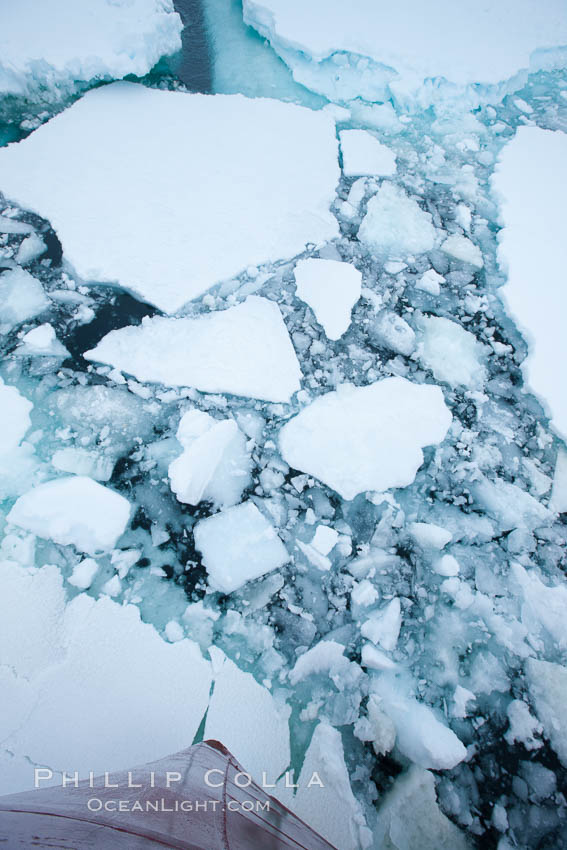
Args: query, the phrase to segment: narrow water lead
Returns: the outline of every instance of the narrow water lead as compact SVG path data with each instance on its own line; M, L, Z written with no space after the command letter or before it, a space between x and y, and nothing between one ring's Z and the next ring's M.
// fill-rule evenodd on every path
M175 70L180 79L190 91L204 93L213 93L213 71L201 0L175 0L174 4L177 12L181 15L184 26L182 33L182 46L179 63Z

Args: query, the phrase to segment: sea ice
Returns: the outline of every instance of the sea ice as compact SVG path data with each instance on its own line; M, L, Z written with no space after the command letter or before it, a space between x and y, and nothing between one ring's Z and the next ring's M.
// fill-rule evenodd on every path
M550 505L551 509L560 513L567 511L567 451L561 446L558 451L554 473L553 484Z
M174 53L180 49L182 24L171 0L88 0L79 4L71 0L43 0L39 5L32 0L18 0L17 4L4 3L0 7L0 93L43 97L71 93L78 84L96 80L120 79L130 74L143 76L165 55Z
M435 246L436 233L430 214L424 211L415 200L411 198L401 189L392 183L384 182L374 196L368 201L366 214L359 229L358 238L380 257L387 258L391 257L403 259L407 256L430 251Z
M301 370L278 306L273 302L259 296L249 296L244 302L228 309L204 315L196 319L145 318L141 326L124 328L108 333L94 349L85 353L86 359L105 363L133 375L139 380L174 386L191 386L206 392L222 392L279 402L287 402L300 386Z
M240 499L243 491L250 482L251 462L250 455L246 448L246 438L233 419L216 420L208 414L195 410L189 410L181 418L176 435L184 450L169 466L168 473L172 490L180 502L196 505L203 500L211 501L216 507L226 507L236 504Z
M28 272L22 269L16 268L0 274L0 332L5 333L18 324L39 315L49 307L50 302L44 293L41 283Z
M209 651L212 661L214 684L207 714L204 735L205 739L215 739L221 741L257 782L274 783L288 769L290 762L290 739L288 722L290 709L285 703L278 704L270 692L259 684L250 673L241 671L219 648L212 646Z
M390 176L396 173L396 157L392 150L380 142L372 135L364 130L343 130L339 134L343 165L343 172L346 177L354 177L367 175L376 176Z
M283 457L292 467L315 476L349 500L367 490L383 491L393 487L404 487L412 482L423 459L422 447L443 441L451 422L451 414L445 405L441 389L437 386L414 384L403 378L391 377L365 387L345 384L315 400L287 423L280 431L279 442Z
M298 296L311 307L317 320L323 327L328 338L336 341L346 332L351 322L351 310L360 297L362 275L353 265L333 260L319 259L307 259L298 261L294 271Z
M20 354L31 356L47 356L66 357L70 354L63 344L57 339L55 331L52 325L47 322L30 330L23 336L20 344L16 350Z
M434 775L428 771L413 765L409 770L396 780L392 789L386 796L380 806L377 832L379 845L384 850L462 850L467 850L469 845L464 836L454 824L443 814L437 803Z
M563 437L567 436L567 400L562 381L557 378L556 365L567 357L567 338L564 332L565 287L562 270L567 266L567 242L564 231L564 222L567 215L567 136L564 132L547 130L536 127L520 127L512 140L503 148L492 179L493 192L500 201L503 228L499 235L499 263L509 278L501 293L510 313L523 332L529 344L529 353L523 365L524 374L531 390L536 393L546 408L556 428Z
M5 195L50 220L62 244L66 258L83 280L120 285L170 314L220 281L230 278L250 266L291 256L303 251L307 242L320 243L337 235L339 229L330 209L339 175L334 121L327 114L276 100L218 95L214 97L153 89L130 83L117 83L94 90L20 142L0 149L0 185ZM124 199L128 199L128 215L124 215Z
M31 693L27 700L28 717L23 725L20 718L2 746L28 758L29 762L72 773L76 770L85 778L91 769L97 774L152 760L190 745L207 708L211 683L211 669L194 643L185 639L174 644L166 643L152 626L141 621L138 608L133 605L120 606L107 597L96 600L82 592L66 605L61 576L56 566L27 570L12 562L0 563L0 665L7 665L16 673L12 690L27 680ZM25 779L27 787L33 786L33 769ZM3 695L11 703L11 691Z
M402 623L401 607L399 598L395 596L384 608L372 613L368 619L361 625L361 632L362 636L381 646L385 651L393 651L396 647Z
M6 385L0 377L0 457L7 455L17 449L29 428L31 424L30 413L34 405L20 393L16 387Z
M247 582L279 568L289 560L288 552L272 526L252 501L247 501L202 520L197 523L194 530L195 546L202 553L203 563L207 570L210 586L214 589L226 594L231 593L241 587Z
M436 100L454 93L459 96L467 86L475 85L476 101L470 88L467 95L475 103L482 95L481 86L494 85L519 75L520 71L565 64L565 56L558 49L567 44L567 12L560 0L553 0L544 7L535 0L501 0L479 7L456 5L448 0L437 0L425 7L416 0L403 0L395 6L373 0L355 0L348 4L330 4L321 0L243 0L244 20L259 31L290 66L296 80L334 100L345 101L361 96L368 101L386 101L393 95L397 101L406 99L425 107Z
M563 765L567 767L567 723L565 709L567 702L567 668L559 664L533 658L529 658L526 663L526 675L529 686L530 693L533 699L537 715L543 724L545 734Z
M431 369L436 380L447 383L452 387L462 386L473 388L481 388L486 379L486 370L484 362L486 356L484 347L471 332L467 331L457 323L443 317L427 316L418 320L419 335L418 340L418 356L425 367Z
M484 264L481 249L466 237L459 234L453 234L444 241L441 246L441 250L449 256L456 259L473 266L478 269L482 268Z
M8 521L39 536L63 545L73 545L80 551L92 555L112 549L125 529L130 517L130 504L122 495L84 476L69 476L42 483L20 496L7 516Z

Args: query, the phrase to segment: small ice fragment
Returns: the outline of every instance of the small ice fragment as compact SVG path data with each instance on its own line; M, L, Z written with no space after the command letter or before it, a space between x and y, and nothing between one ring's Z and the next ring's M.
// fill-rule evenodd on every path
M399 598L395 596L385 607L374 613L362 624L361 629L362 636L379 645L385 650L391 652L396 648L402 623L401 607Z
M28 265L44 254L47 249L45 242L36 233L32 233L24 239L21 244L16 255L16 261L23 266Z
M444 241L441 246L441 250L448 255L471 265L478 269L482 268L484 264L481 249L466 237L459 234L453 234Z
M318 525L312 539L311 544L317 551L324 555L328 555L334 547L339 539L339 535L337 531L329 526L323 525Z
M297 295L313 309L316 319L323 327L328 338L336 341L345 333L351 322L351 310L360 297L362 275L353 265L335 260L317 259L307 259L298 261L294 272L297 286Z
M440 285L445 283L445 278L433 269L429 269L416 281L415 285L416 289L427 292L433 295L440 295Z
M460 565L454 556L447 554L436 560L433 566L433 571L439 575L447 577L456 576L460 573Z
M359 239L379 256L396 258L428 252L435 246L436 234L430 214L422 210L416 201L408 196L404 191L393 184L387 182L382 184L377 193L368 201L367 212L361 224L358 234Z
M97 561L91 558L85 558L75 566L71 575L68 580L70 584L81 590L85 590L90 587L94 579L96 573L99 567Z
M419 522L412 522L408 527L408 531L416 543L424 549L433 549L442 550L453 538L452 533L446 529L433 523Z

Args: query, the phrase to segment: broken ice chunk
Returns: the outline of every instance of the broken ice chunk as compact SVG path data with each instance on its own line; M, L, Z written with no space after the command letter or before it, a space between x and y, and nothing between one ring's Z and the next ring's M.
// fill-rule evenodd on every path
M562 513L567 511L567 452L563 447L559 447L555 466L550 506L552 510Z
M339 176L335 123L328 114L270 98L247 98L240 95L205 95L165 90L124 82L95 88L22 141L0 149L0 183L3 193L48 219L59 236L67 260L83 280L124 286L165 312L173 313L215 284L233 277L249 266L295 256L310 242L319 244L338 235L338 224L330 210ZM128 215L124 215L124 198L128 198Z
M421 290L433 295L440 295L440 285L445 283L445 278L433 269L429 269L416 281L415 285L416 289Z
M361 653L361 663L362 667L380 671L390 670L394 669L396 665L395 662L384 653L371 644L364 644Z
M351 310L360 297L362 275L353 265L334 260L318 259L307 259L298 261L294 272L297 286L297 295L313 309L316 319L323 327L328 338L336 341L345 333L351 322Z
M358 234L359 239L379 256L402 258L408 255L418 254L430 251L435 246L436 234L430 214L422 210L420 206L401 189L391 183L386 182L382 184L377 193L368 201L367 212L361 224Z
M353 499L358 494L368 490L381 491L410 484L423 460L421 447L442 441L451 423L451 414L445 405L440 387L414 384L402 378L392 377L361 388L346 384L318 398L287 423L280 431L279 442L283 457L293 468L310 473L337 491L345 499Z
M457 576L460 571L460 566L455 557L447 553L433 563L433 571L439 575L447 577Z
M94 349L85 353L85 359L106 363L141 380L173 386L191 386L206 392L224 392L276 402L287 402L300 387L301 370L278 306L266 298L250 295L244 302L226 310L208 314L196 319L145 318L140 326L125 327L108 333Z
M543 724L545 734L563 765L567 768L567 718L565 710L567 703L567 668L559 664L533 658L529 658L526 663L526 675L530 692L534 702L537 715Z
M123 496L84 476L75 476L57 479L40 484L27 492L18 499L8 515L8 521L37 535L63 545L73 545L80 551L93 555L111 550L125 529L130 516L130 504Z
M253 502L248 501L197 522L194 531L196 548L202 553L203 563L208 572L210 586L214 589L226 594L231 593L241 587L247 582L279 568L290 559L287 551L272 525L268 522Z
M328 555L334 547L339 539L339 535L337 531L329 526L323 525L318 525L316 529L311 543L314 548L323 555Z
M169 466L168 471L171 487L180 502L196 505L203 500L211 501L216 506L226 507L236 504L240 499L243 491L250 482L251 459L246 447L246 439L233 419L219 420L197 410L190 410L183 415L178 427L177 438L184 450Z
M278 703L267 689L259 684L251 673L243 671L218 648L214 646L209 649L213 667L214 684L207 714L204 735L205 739L215 739L221 741L244 766L246 771L257 781L265 785L274 783L290 765L289 707L284 702Z
M390 176L396 173L396 157L392 150L380 142L370 133L364 130L344 130L339 133L343 164L343 172L346 177L369 176Z
M380 806L377 831L379 846L391 850L469 850L469 845L465 837L455 825L443 813L437 803L434 774L413 765L408 772L400 776Z
M385 607L374 613L362 624L361 629L362 636L369 639L375 644L379 644L387 651L392 651L396 648L401 627L402 622L401 607L399 598L395 596Z
M466 237L459 234L453 234L444 241L441 246L441 250L448 255L454 258L473 266L478 269L482 268L484 264L481 249Z
M0 274L0 332L6 332L16 325L24 321L35 317L48 308L50 303L39 281L26 271L22 269L14 269Z
M22 341L17 350L19 354L34 356L42 356L65 357L69 356L69 352L65 347L57 338L53 326L47 323L45 323L30 330L23 336Z
M437 380L445 382L454 387L459 386L478 388L482 386L486 379L486 369L484 363L486 356L484 346L478 342L474 335L463 328L457 323L443 317L429 316L420 319L418 323L420 334L418 353L421 362L432 371Z
M543 745L543 741L535 737L536 734L541 735L543 731L543 727L530 712L528 705L521 700L515 699L510 702L507 710L507 714L510 726L508 730L505 734L505 738L511 747L516 742L522 743L527 750L531 750L540 749Z
M393 311L382 310L368 328L369 338L375 345L405 356L410 356L415 349L416 345L415 333L408 323L400 316Z
M30 264L44 254L47 249L46 245L42 238L35 233L32 233L24 239L21 244L16 255L16 261L23 266Z
M31 424L30 413L34 405L20 393L15 387L6 385L0 377L0 456L11 452L19 446Z
M448 530L432 523L420 522L412 522L408 527L408 531L411 536L418 545L425 549L431 549L442 550L453 538L453 534Z
M11 234L27 234L33 231L33 226L29 224L0 214L0 233Z
M392 674L384 673L373 680L373 691L383 700L382 706L395 725L397 735L396 744L401 753L413 762L423 768L437 770L452 769L466 757L467 751L462 743L452 730L441 722L431 708L405 693Z
M85 590L90 587L99 568L97 561L91 558L85 558L75 566L71 575L68 580L70 584L81 590Z

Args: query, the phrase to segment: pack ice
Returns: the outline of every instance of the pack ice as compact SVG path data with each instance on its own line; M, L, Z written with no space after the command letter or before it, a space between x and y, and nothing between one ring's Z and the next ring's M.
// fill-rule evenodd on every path
M337 224L329 209L339 175L334 122L329 115L279 101L231 96L209 96L156 90L129 83L118 83L94 90L19 143L0 149L0 183L4 195L48 219L60 238L67 260L83 280L121 285L169 314L217 283L251 266L301 253L307 242L318 243L337 235Z
M316 399L283 427L279 435L279 445L284 458L290 466L315 476L348 500L365 491L382 491L395 487L404 487L411 483L423 461L422 447L443 441L451 422L451 415L444 402L442 391L438 386L414 384L404 378L391 377L365 387L346 384Z
M259 31L290 67L296 81L336 101L348 101L360 96L369 101L387 101L393 93L396 100L422 106L466 89L472 103L482 95L477 89L520 77L519 73L565 63L565 54L559 49L567 44L567 10L561 0L556 0L543 4L535 0L495 0L489 4L464 6L447 0L436 0L426 6L416 0L404 0L394 5L384 0L354 0L350 3L329 3L323 0L243 0L244 20ZM477 91L470 90L475 83Z
M564 326L565 284L564 280L567 261L567 246L564 224L567 213L567 137L563 132L546 130L536 127L520 127L512 140L503 148L492 179L492 187L499 201L503 228L499 235L499 262L508 279L501 291L505 303L529 342L528 355L523 365L524 374L531 390L537 394L561 435L567 437L567 399L562 381L558 379L555 365L567 357L567 344Z
M18 0L18 3L2 3L0 7L0 94L34 95L46 97L72 92L76 85L92 81L120 79L130 74L143 76L165 55L172 54L181 48L181 19L174 9L173 0L84 0L80 3L69 0L43 0L39 4L31 0Z
M93 350L85 352L85 359L108 364L141 380L173 386L191 386L206 392L222 392L279 402L287 402L298 389L301 373L297 358L277 304L259 296L249 296L245 302L226 310L207 314L195 319L154 317L144 319L141 326L110 331Z

